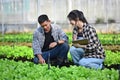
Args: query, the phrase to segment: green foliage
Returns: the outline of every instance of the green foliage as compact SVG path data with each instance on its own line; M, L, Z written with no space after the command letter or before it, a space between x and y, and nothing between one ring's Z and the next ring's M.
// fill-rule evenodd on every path
M98 37L101 43L101 44L106 45L111 44L109 45L114 45L118 44L116 45L120 44L120 34L98 34ZM67 34L69 37L69 42L71 45L72 41L72 33L67 33Z
M26 46L0 46L0 56L3 55L7 57L7 58L11 57L15 58L24 57L28 59L32 59L34 57L33 54L32 48L30 48ZM120 64L120 52L119 51L117 52L113 52L109 50L106 50L105 52L106 56L105 61L105 65L108 65L109 66L113 64ZM72 58L69 51L68 53L68 57L69 61L72 61Z
M33 57L33 53L32 49L26 46L0 46L0 55L8 56L7 57L7 58L11 57L15 58L22 57L26 57L28 59L32 59Z
M104 45L110 44L111 45L120 44L120 34L98 34L98 37L101 43ZM72 33L67 33L67 34L69 38L69 44L73 43L72 42Z
M0 80L118 80L118 71L113 69L109 70L108 69L100 70L95 70L82 67L74 66L70 66L69 68L65 67L63 67L60 69L55 67L51 67L50 71L49 69L48 71L48 67L45 63L45 65L36 65L30 62L24 62L18 61L20 62L10 61L6 59L7 60L0 60ZM33 57L33 53L32 48L31 48L24 46L17 46L14 45L10 46L0 46L0 56L3 55L7 57L8 58L12 57L15 58L21 57L25 57L28 59L32 59ZM32 34L6 34L4 37L0 35L0 42L30 42L31 44L32 40ZM98 34L98 36L102 44L120 44L120 34ZM120 64L120 52L113 52L109 50L106 50L105 52L106 56L105 61L105 65L107 65L109 66L113 64ZM69 44L71 44L72 40L72 33L67 33L67 34L69 37ZM70 53L68 53L68 58L71 62L72 59Z
M0 42L32 42L32 34L28 33L23 33L19 34L6 34L2 37L0 37Z
M118 71L113 69L111 70L107 69L101 70L88 69L88 68L73 66L68 67L70 68L64 67L60 68L52 67L50 68L52 69L48 70L47 65L37 65L30 62L18 62L6 60L0 60L0 73L1 75L0 80L118 80Z
M119 51L117 52L113 52L109 50L106 50L105 53L106 53L105 64L106 65L111 66L109 65L116 64L120 64L120 52Z
M100 40L100 41L103 45L112 44L110 45L120 44L120 34L98 34L98 36Z
M34 35L27 33L29 34L26 33L24 34L6 34L2 37L0 37L0 42L15 42L13 43L20 42L26 42L31 43L32 41L32 36ZM106 45L107 44L120 44L120 34L98 34L99 40L100 38L101 43ZM72 42L72 33L70 32L68 32L67 35L69 38L69 44L73 43Z

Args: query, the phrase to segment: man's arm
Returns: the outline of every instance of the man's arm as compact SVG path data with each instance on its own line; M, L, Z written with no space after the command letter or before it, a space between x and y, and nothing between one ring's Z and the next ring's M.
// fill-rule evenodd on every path
M68 38L65 32L59 27L58 30L58 35L59 37L58 44L63 44L64 42L68 42Z
M60 45L58 44L62 44L66 41L64 40L58 40L57 44Z
M41 55L42 54L37 54L38 60L39 58L39 63L44 64L45 62L45 61Z
M57 40L59 41L50 43L49 48L53 48L58 45L61 44L62 44L66 41L62 40Z
M45 64L45 61L41 55L42 54L41 49L39 42L37 38L38 37L37 32L34 32L33 37L32 47L33 49L34 55L36 55L38 57L39 61L39 63L43 64L44 62Z

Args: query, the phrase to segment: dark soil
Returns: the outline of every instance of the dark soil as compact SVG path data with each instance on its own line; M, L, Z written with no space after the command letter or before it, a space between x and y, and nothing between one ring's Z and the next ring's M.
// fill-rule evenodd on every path
M120 45L107 45L103 46L105 50L110 50L114 52L119 51L120 51Z
M113 64L109 66L105 65L104 66L105 68L112 69L112 68L116 70L120 69L120 64Z
M10 42L0 42L0 46L5 45L10 45L11 46L15 45L20 46L25 46L32 47L32 43L20 42L16 43Z
M0 59L5 59L17 61L24 61L22 62L28 61L33 62L33 59L28 59L25 57L16 57L18 58L11 57L7 58L6 56L2 55L0 55Z

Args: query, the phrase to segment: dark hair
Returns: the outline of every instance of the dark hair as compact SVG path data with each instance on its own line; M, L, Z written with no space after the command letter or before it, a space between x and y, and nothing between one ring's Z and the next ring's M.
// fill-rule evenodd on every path
M41 14L38 18L38 20L39 24L43 23L45 21L49 20L48 16L44 14L42 16Z
M81 20L83 22L88 24L88 23L82 11L76 10L72 10L68 15L67 17L68 19L77 21L77 19Z

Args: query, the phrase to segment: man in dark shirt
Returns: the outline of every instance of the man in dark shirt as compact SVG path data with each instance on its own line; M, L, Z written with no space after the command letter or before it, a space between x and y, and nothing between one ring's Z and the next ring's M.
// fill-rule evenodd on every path
M57 61L57 63L55 64L60 65L64 62L63 61L67 59L67 55L69 48L68 41L68 37L66 35L58 25L52 24L47 15L42 15L38 17L38 21L40 25L40 27L36 29L36 30L33 35L33 45L32 43L33 51L35 56L34 61L34 63L38 63L42 64L47 63L49 55L50 53L50 59L53 60L51 59L56 59Z
M45 40L44 45L42 49L43 53L45 51L51 50L49 47L50 43L55 41L54 40L54 39L52 35L51 34L51 28L50 30L47 34L45 31Z

